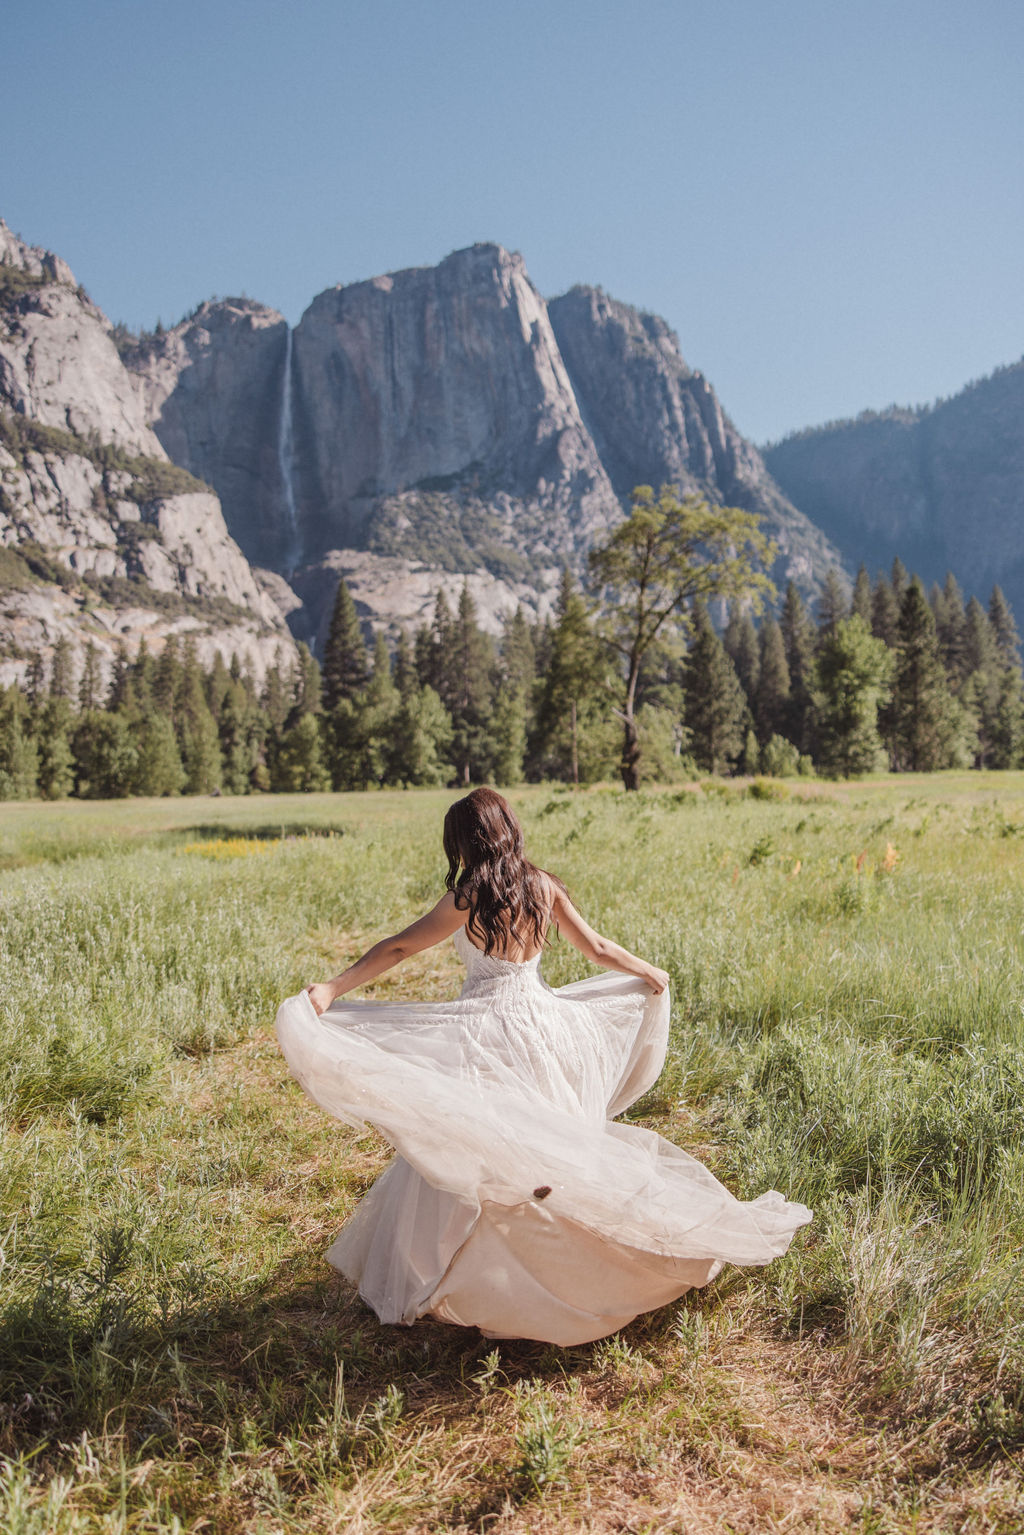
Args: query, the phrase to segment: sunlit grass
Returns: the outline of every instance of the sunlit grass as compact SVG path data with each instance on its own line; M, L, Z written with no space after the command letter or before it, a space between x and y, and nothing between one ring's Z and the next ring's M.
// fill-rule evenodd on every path
M277 1002L426 908L443 889L439 828L449 792L0 806L2 1312L0 1326L0 1528L14 1530L283 1530L783 1528L813 1518L820 1529L1012 1529L1023 1504L1018 1470L1024 1430L1024 774L960 775L761 788L729 783L627 796L614 789L514 791L534 858L561 874L590 922L670 970L674 993L672 1050L663 1080L634 1112L702 1157L742 1195L777 1186L817 1211L789 1254L765 1270L727 1271L712 1287L585 1350L491 1343L458 1328L382 1329L322 1260L325 1247L386 1161L386 1146L327 1121L290 1082L270 1032ZM454 952L445 946L378 980L374 996L445 997L460 984ZM544 961L553 985L586 973L577 951L555 944ZM907 1489L924 1476L934 1491L916 1502Z

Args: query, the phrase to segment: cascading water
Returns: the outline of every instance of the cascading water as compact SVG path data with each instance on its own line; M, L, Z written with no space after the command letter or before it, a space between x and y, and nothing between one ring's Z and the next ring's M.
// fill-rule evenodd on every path
M284 554L285 567L289 576L298 566L301 546L293 479L294 442L292 392L292 361L293 335L291 327L287 327L285 357L278 432L278 461L283 490L287 525L287 539Z

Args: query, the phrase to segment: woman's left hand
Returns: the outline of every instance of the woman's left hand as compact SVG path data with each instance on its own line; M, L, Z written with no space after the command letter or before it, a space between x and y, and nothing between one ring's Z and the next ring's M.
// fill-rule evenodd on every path
M309 996L316 1013L320 1015L334 1002L335 996L332 986L327 983L315 983L306 987L305 991Z

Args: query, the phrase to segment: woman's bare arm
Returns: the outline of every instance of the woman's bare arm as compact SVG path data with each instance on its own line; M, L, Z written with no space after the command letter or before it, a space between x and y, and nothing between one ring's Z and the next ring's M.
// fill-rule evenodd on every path
M406 958L443 941L465 924L468 913L456 907L454 893L447 892L432 910L400 932L378 942L348 968L329 982L313 984L305 988L318 1014L323 1012L338 997L367 983Z
M670 977L665 971L651 965L598 933L588 925L576 910L565 893L552 884L551 919L560 935L576 947L593 964L640 977L656 995L668 987Z

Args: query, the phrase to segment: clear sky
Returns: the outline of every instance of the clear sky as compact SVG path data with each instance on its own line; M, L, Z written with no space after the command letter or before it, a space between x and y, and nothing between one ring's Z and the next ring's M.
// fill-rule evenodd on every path
M1024 3L1008 0L458 0L35 0L7 8L0 41L4 63L0 213L25 239L58 251L108 314L133 326L170 323L210 294L247 294L281 309L292 323L323 287L436 260L479 239L521 250L535 284L548 297L582 281L663 316L677 329L686 361L705 372L740 429L758 441L867 408L932 400L1024 353Z

